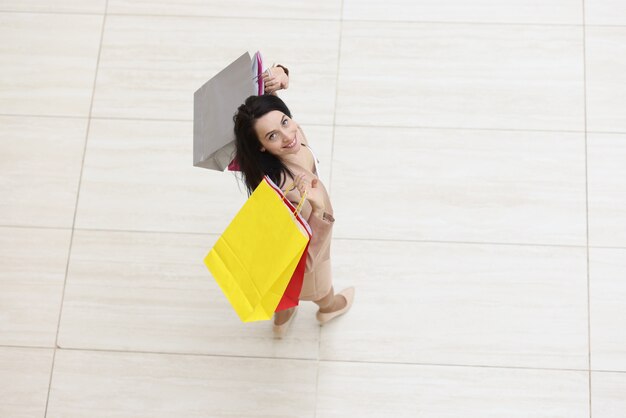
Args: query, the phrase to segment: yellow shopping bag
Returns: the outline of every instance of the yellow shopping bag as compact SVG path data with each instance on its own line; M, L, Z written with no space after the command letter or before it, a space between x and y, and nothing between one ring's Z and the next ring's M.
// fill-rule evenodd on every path
M240 210L205 258L204 262L240 318L244 322L266 320L271 318L308 243L311 232L310 228L299 216L298 211L304 198L295 210L287 203L283 193L269 178L265 177Z

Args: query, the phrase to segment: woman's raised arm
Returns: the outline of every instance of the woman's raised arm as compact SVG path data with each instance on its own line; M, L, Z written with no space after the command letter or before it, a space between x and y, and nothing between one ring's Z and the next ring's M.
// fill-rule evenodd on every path
M279 90L283 89L287 89L289 85L289 70L285 67L279 64L272 67L264 72L262 75L265 87L265 94L275 94Z

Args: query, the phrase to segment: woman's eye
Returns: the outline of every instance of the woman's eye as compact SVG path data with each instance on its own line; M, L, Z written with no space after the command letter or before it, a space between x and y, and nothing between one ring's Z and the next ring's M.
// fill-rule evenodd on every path
M276 134L274 133L273 133L269 136L269 139L270 141L275 139L276 138Z
M282 122L283 126L287 125L288 123L288 119L285 118Z

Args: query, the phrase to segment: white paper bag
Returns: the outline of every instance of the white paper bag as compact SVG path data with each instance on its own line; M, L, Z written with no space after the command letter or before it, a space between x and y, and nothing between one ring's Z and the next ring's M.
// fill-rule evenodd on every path
M262 71L261 55L257 52L253 58L246 52L208 81L194 93L194 111L193 162L194 166L223 171L235 157L234 130L233 117L237 109L249 96L258 94L263 92L262 79L260 75Z

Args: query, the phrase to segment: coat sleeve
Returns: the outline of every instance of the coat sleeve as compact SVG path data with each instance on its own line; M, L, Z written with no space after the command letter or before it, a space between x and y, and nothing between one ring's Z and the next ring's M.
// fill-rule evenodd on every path
M328 254L331 241L331 234L334 221L333 216L328 216L325 220L313 215L311 205L305 201L302 208L301 213L302 218L305 219L311 228L312 234L308 249L305 271L308 272L315 270L318 263ZM287 197L296 208L299 202L299 194L296 192L289 192Z

